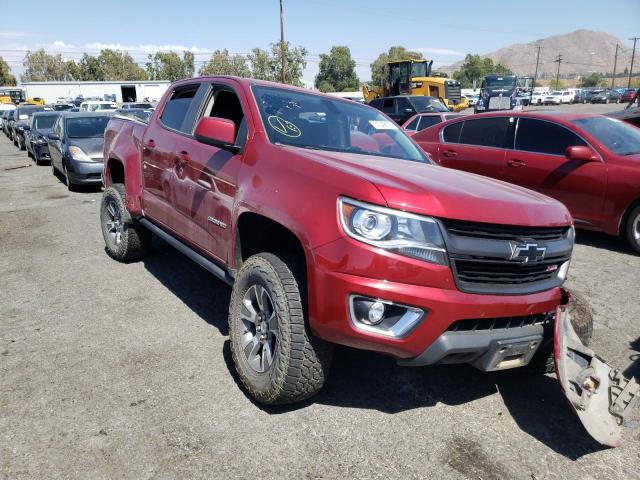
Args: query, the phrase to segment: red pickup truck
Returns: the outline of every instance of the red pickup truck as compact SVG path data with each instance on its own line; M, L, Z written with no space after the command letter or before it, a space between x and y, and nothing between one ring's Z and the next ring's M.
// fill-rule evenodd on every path
M570 214L561 203L541 194L495 180L433 165L421 149L389 118L369 106L287 86L231 77L206 77L179 81L170 87L147 124L115 116L105 131L101 225L108 253L117 260L130 261L146 254L152 232L232 286L228 326L234 363L242 382L257 401L268 404L292 402L310 397L322 387L329 370L332 342L395 356L402 365L470 363L484 372L521 366L546 358L552 347L552 323L558 307L567 299L561 287L567 275L575 235Z

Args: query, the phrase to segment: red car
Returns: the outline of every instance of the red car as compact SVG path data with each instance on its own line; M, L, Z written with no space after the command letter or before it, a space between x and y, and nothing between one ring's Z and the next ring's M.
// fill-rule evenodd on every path
M622 121L599 115L534 112L497 112L446 122L439 126L416 133L412 138L441 165L487 176L532 189L559 200L568 207L578 228L604 232L613 235L624 234L633 248L640 254L640 129Z
M442 122L464 116L464 114L441 112L435 112L431 113L423 113L417 114L411 117L402 125L402 129L410 136L417 132Z
M636 96L640 90L640 89L627 89L622 93L621 98L621 102L626 103L631 102Z
M293 87L239 78L206 77L177 81L168 90L147 124L115 116L106 129L104 143L104 192L100 211L101 225L107 251L115 260L130 261L147 254L151 231L233 287L229 307L229 332L234 364L245 387L257 401L268 404L292 402L308 398L320 389L329 371L332 342L391 355L404 364L469 363L484 371L524 366L535 358L548 359L555 311L567 298L561 287L567 275L574 236L571 217L564 205L544 195L487 178L435 166L393 121L374 108Z

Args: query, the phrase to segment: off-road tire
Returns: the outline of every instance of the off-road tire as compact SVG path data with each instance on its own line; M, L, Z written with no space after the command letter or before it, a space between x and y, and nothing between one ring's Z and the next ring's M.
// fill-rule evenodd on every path
M303 269L294 258L285 254L262 253L252 256L244 262L235 280L232 292L229 311L229 327L232 358L240 380L253 399L259 403L271 405L292 403L304 400L316 394L322 387L328 375L332 353L331 345L312 335L306 317L306 282ZM245 295L252 286L262 286L272 299L276 310L279 333L272 364L263 373L259 373L251 367L242 349L241 337L246 330L240 314Z
M640 225L640 216L640 204L631 211L627 219L625 226L625 236L630 245L636 253L640 254L640 239L636 239L635 236L636 225Z
M571 317L571 322L574 330L584 345L588 346L592 338L593 332L593 312L587 299L580 294L571 291L568 306L568 312ZM554 340L552 334L539 348L531 362L526 368L532 373L552 373L555 371L554 356Z
M133 219L126 208L124 184L113 184L104 190L100 210L100 222L107 253L113 258L121 262L128 262L141 259L148 253L151 242L151 232L144 227L135 219ZM109 231L108 223L111 219L107 210L107 206L112 202L116 207L120 217L122 225L121 239L118 244Z

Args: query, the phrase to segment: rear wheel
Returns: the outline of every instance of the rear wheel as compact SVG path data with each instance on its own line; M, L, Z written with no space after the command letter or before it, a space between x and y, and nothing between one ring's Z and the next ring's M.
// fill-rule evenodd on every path
M283 404L301 401L314 395L321 389L328 373L331 357L331 346L311 334L306 318L306 306L304 300L306 283L303 269L298 266L298 262L288 256L262 252L247 259L236 277L231 298L229 316L229 329L232 355L235 367L244 386L255 400L263 404Z
M122 262L127 262L139 259L145 256L149 249L151 241L151 232L145 228L136 220L132 219L126 207L124 184L113 184L103 192L100 215L101 228L105 242L107 253L113 258Z
M640 255L640 205L632 210L627 220L625 228L625 232L627 240L633 249Z

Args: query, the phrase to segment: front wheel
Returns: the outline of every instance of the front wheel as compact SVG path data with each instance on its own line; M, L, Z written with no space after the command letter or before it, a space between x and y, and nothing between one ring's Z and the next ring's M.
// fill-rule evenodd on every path
M113 258L121 262L127 262L139 259L145 256L149 249L151 241L151 232L138 223L135 219L132 219L126 207L124 184L113 184L105 189L101 203L100 218L102 231L107 253Z
M312 335L307 323L305 302L306 282L303 270L294 259L270 253L260 253L246 260L237 275L232 292L229 313L229 326L231 349L234 365L245 388L256 401L263 404L283 404L301 401L314 395L322 388L329 370L331 355L330 345Z
M626 223L625 232L628 241L632 248L640 255L640 205L632 210L630 214Z

